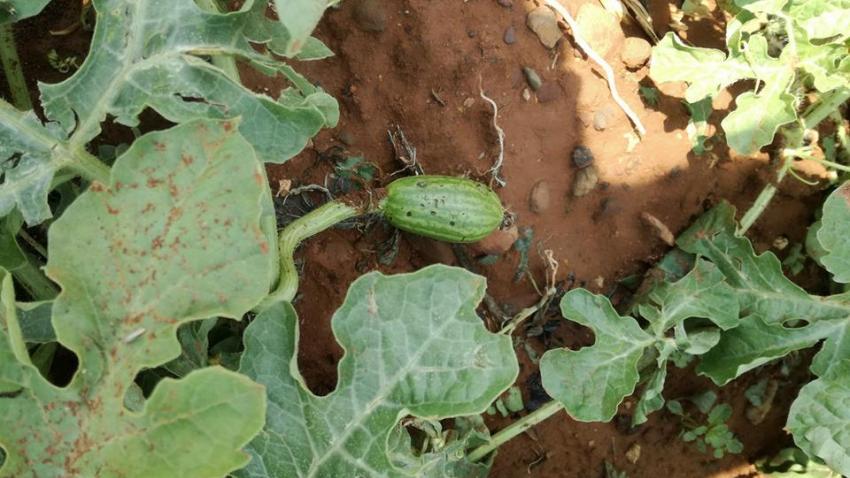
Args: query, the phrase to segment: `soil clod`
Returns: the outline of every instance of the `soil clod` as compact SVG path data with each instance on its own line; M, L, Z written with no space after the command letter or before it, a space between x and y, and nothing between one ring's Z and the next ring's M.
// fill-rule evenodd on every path
M538 101L541 103L547 103L552 102L560 98L562 94L562 90L558 84L554 82L546 82L538 89L537 94Z
M475 251L481 254L499 256L509 251L518 238L518 229L515 225L504 229L500 229L495 231L485 238L474 245L473 247Z
M356 5L354 9L353 17L359 28L365 31L377 33L382 32L386 29L387 21L387 17L384 5L380 0L360 0Z
M624 64L631 69L637 69L642 67L649 60L652 51L651 46L646 40L636 37L630 37L625 40L621 57Z

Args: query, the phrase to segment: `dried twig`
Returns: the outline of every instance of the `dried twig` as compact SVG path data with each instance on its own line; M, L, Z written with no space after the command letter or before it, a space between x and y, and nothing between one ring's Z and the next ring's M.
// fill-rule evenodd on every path
M496 182L502 187L506 186L506 181L500 177L500 173L504 158L504 151L505 135L504 131L499 125L497 121L498 115L498 107L495 101L486 95L481 85L481 78L479 75L479 83L480 97L492 107L493 111L492 124L497 133L498 138L499 150L498 158L488 172L492 174L491 187L493 182Z
M397 160L403 164L403 168L390 174L390 177L406 171L412 171L414 175L420 175L424 174L424 170L417 162L416 148L409 143L403 131L399 125L395 125L395 131L391 130L387 131L390 143L393 147Z
M556 0L543 0L545 4L554 9L557 13L561 15L572 31L572 37L585 54L595 62L604 71L612 97L632 122L638 132L642 137L646 135L646 130L636 113L630 107L619 94L616 86L614 73L611 67L599 54L595 52L582 36L579 27L567 9Z
M281 205L285 205L286 201L292 196L300 195L306 192L318 191L323 193L327 196L328 200L334 200L332 193L324 186L316 184L308 184L300 187L292 188L284 197Z
M535 304L522 310L500 329L499 333L505 335L511 335L524 320L533 315L540 310L546 310L551 300L557 292L556 281L558 267L558 263L551 250L547 249L544 253L547 264L546 289L541 295L540 300Z

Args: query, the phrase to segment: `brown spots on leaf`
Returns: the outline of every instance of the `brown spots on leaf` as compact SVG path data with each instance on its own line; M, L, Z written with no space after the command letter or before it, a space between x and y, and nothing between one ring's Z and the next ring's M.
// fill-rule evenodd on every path
M106 190L106 187L101 183L97 181L93 181L90 185L89 189L94 192L102 192Z
M262 174L259 170L255 170L254 177L255 182L260 186L263 186L265 182L264 178Z
M118 209L114 208L108 204L106 205L108 213L111 215L118 215L120 211Z
M179 219L183 214L183 209L178 207L173 207L175 208L172 208L168 215L168 219L169 223L173 222Z
M149 178L147 182L147 186L150 188L154 188L159 186L162 182L163 181L153 178Z
M166 145L160 142L154 142L154 147L157 151L162 152L166 150Z
M233 126L232 122L228 121L222 123L222 128L223 128L225 132L229 132L232 130Z
M177 198L179 195L179 189L173 182L169 182L169 193L172 197L173 198Z
M155 208L155 206L153 203L149 202L148 202L142 210L141 213L144 214L152 212Z
M183 153L181 156L181 160L184 165L187 166L191 165L194 161L194 158L190 155Z
M268 254L270 249L268 243L264 241L260 243L260 249L263 254Z
M128 325L136 325L141 323L144 314L140 312L136 312L127 316L125 316L122 322Z
M156 236L151 242L151 249L156 250L160 249L163 245L163 240L161 236Z

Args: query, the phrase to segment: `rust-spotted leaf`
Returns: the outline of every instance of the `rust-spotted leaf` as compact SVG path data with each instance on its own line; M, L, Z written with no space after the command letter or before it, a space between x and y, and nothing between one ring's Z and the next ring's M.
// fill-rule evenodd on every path
M180 355L175 332L181 323L213 316L238 318L257 304L267 292L276 251L261 226L269 207L265 173L252 148L239 134L234 122L197 121L142 137L114 164L110 184L93 183L49 230L49 261L46 273L63 288L54 304L52 319L58 341L78 355L80 367L67 388L58 388L47 382L28 360L15 315L13 293L7 276L0 327L0 442L7 455L0 477L88 476L92 477L219 477L246 464L249 456L240 449L263 427L265 407L263 388L245 377L216 367L190 373L185 379L161 381L138 414L124 408L124 397L138 371L159 365Z

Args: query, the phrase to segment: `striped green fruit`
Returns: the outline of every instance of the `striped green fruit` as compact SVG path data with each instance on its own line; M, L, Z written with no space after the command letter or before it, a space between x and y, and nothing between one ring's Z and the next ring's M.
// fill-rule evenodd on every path
M412 176L393 181L387 188L387 196L381 206L384 217L396 227L402 230L442 241L456 243L467 243L481 240L500 226L504 212L499 197L488 187L478 182L462 178L446 176Z

